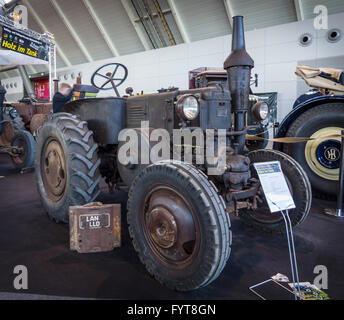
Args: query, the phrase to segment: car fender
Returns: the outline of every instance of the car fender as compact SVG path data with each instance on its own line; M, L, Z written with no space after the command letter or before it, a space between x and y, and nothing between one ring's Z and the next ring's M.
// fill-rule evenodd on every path
M293 107L293 108L280 124L276 133L275 138L285 137L287 132L289 128L295 120L297 118L303 113L308 110L316 106L327 103L334 103L339 102L344 103L344 95L336 95L332 96L322 95L312 95L309 99L303 101L299 103L297 102L303 99L298 98ZM275 142L273 148L276 150L282 150L282 144ZM344 111L344 106L343 109Z

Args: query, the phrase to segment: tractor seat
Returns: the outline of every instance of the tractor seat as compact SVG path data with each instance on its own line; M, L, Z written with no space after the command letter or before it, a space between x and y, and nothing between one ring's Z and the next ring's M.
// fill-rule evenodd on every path
M85 97L87 93L91 94L95 94L99 93L99 89L98 89L91 85L88 85L76 84L73 86L73 90L80 93L79 98L80 99L86 98Z

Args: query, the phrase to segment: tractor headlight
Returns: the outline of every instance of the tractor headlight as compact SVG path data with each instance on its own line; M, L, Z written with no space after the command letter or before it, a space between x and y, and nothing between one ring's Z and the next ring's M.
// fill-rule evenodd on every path
M177 101L176 106L176 110L178 114L182 119L187 120L192 120L196 119L199 114L200 109L198 100L195 96L191 95L182 95Z
M267 119L269 114L269 108L266 102L260 101L259 101L253 106L252 110L253 114L257 121L263 121Z

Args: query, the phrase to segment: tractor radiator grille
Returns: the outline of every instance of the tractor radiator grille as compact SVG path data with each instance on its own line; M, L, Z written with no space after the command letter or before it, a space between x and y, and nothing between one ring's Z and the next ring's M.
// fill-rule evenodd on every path
M130 106L127 110L127 127L132 128L137 128L141 127L141 121L144 121L146 117L145 106L143 105L139 105L135 106Z

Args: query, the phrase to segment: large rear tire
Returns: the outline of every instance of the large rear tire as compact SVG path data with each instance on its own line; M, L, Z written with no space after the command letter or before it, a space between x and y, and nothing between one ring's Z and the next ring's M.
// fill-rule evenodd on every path
M162 161L146 167L135 179L129 191L128 210L128 217L129 231L132 238L133 245L139 256L149 273L155 277L159 282L174 290L185 291L193 290L207 285L217 278L225 266L230 254L231 237L230 222L223 199L218 194L216 188L201 171L190 165L177 161Z
M311 183L315 196L323 198L334 199L338 191L339 167L340 151L341 143L340 138L331 138L311 141L303 143L289 144L284 144L283 151L291 156L303 167L307 174ZM310 137L317 138L323 136L335 134L340 134L344 127L344 104L340 103L327 103L313 108L305 112L295 120L287 132L286 137Z
M42 126L39 130L37 140L37 148L35 160L35 171L38 190L43 205L49 216L57 222L61 222L68 223L69 211L70 206L82 205L94 201L100 192L99 188L100 176L99 170L100 160L97 153L98 146L93 139L93 132L89 130L85 121L81 121L78 116L66 113L58 113L47 117Z
M288 210L293 227L300 225L306 218L310 210L312 201L312 192L309 180L306 174L300 165L293 159L289 156L279 151L273 150L259 150L248 153L251 161L251 167L250 167L252 176L258 178L257 173L253 165L256 162L279 161L296 206L296 209ZM285 228L284 219L280 213L271 213L268 207L262 190L260 190L261 197L264 202L255 210L240 210L240 216L245 223L257 229L270 233L285 233Z

